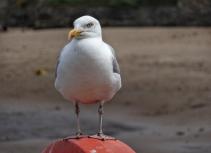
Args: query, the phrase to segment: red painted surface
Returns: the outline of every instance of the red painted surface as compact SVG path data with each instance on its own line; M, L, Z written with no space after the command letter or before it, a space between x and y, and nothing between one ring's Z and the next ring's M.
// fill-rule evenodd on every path
M105 140L105 141L97 139L91 138L81 138L79 139L60 140L59 140L49 145L43 152L44 153L134 153L136 152L129 147L129 146L118 140Z

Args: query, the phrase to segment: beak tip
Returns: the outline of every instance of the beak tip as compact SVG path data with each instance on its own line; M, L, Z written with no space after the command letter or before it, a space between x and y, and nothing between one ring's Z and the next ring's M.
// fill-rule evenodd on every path
M79 36L81 32L81 31L82 30L74 29L70 31L68 35L68 40L70 40L74 38L75 37Z

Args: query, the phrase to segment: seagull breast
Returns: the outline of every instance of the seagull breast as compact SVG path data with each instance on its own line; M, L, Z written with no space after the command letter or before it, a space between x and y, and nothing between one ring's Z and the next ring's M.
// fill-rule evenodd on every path
M73 101L79 101L82 103L91 103L104 100L105 101L110 100L118 90L117 84L119 84L120 75L119 78L113 73L112 58L113 54L107 45L101 39L97 38L88 38L90 39L73 40L68 44L64 48L61 54L57 72L57 77L55 83L57 90L67 99Z

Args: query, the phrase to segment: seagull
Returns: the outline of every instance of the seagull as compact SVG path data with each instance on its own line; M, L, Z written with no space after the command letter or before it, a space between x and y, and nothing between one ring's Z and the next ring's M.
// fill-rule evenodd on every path
M55 87L60 94L67 100L73 102L75 108L75 112L77 119L77 127L76 138L80 138L83 135L80 128L80 124L79 115L80 111L79 104L90 104L99 103L98 113L99 115L99 132L93 137L101 139L108 139L109 136L104 135L102 126L103 118L103 107L104 103L111 100L121 87L121 79L119 65L116 58L114 49L109 45L102 40L102 33L101 26L98 20L90 16L86 15L81 17L80 17L73 22L74 29L70 31L68 35L68 39L71 40L62 50L58 59L56 71Z

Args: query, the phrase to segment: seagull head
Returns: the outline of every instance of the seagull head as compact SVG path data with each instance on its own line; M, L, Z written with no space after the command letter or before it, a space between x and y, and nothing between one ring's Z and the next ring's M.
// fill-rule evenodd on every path
M86 15L87 16L83 16L76 19L73 24L74 25L74 29L69 32L68 37L69 40L74 38L77 39L90 38L97 37L101 37L101 28L100 24L98 20L90 16Z

